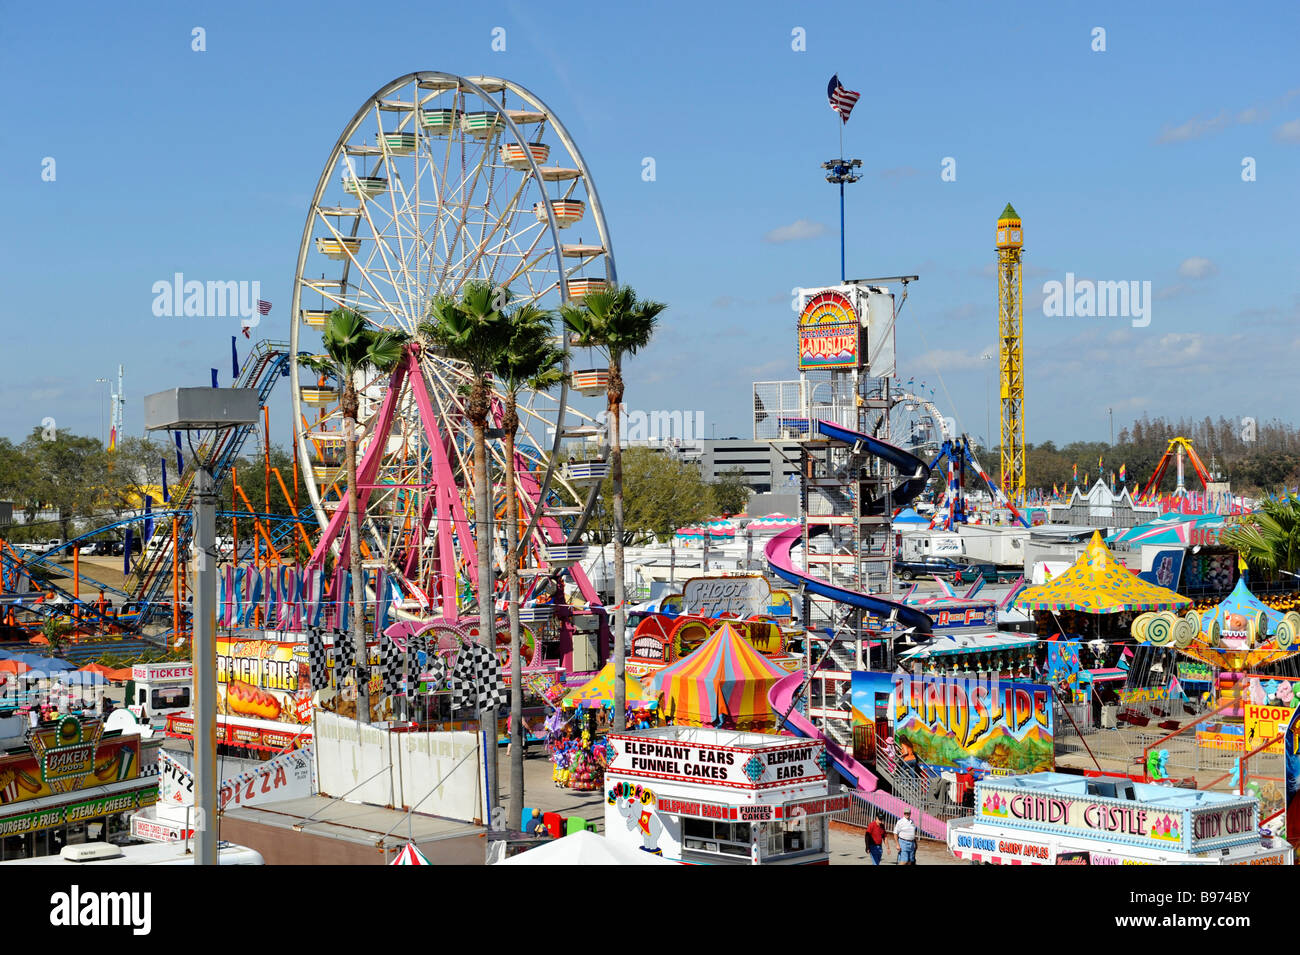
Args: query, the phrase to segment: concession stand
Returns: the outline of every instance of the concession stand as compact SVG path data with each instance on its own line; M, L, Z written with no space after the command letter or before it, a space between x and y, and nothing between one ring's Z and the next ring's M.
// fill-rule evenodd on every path
M847 808L849 796L830 793L824 741L693 726L667 726L631 733L610 733L607 738L605 837L675 861L700 864L828 864L828 815Z
M67 716L29 728L24 735L0 740L0 862L57 855L65 845L104 841L129 831L129 815L141 808L158 801L157 752L161 739L145 740L138 734L105 731L102 719Z
M1259 828L1258 803L1255 797L1134 782L1127 777L1084 777L1044 771L1021 776L988 778L975 783L976 816L949 822L947 844L955 857L977 863L1008 865L1291 865L1295 851L1284 841Z

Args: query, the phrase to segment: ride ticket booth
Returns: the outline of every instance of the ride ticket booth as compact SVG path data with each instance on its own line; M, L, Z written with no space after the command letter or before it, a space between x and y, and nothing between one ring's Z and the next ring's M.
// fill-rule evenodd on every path
M949 822L947 844L955 857L972 862L1005 865L1291 865L1295 851L1283 840L1260 828L1257 798L1221 792L1193 790L1135 782L1126 777L1085 777L1049 772L1009 777L989 777L975 784L976 816Z
M824 741L702 727L668 726L635 732L609 734L606 788L605 837L675 861L696 864L828 864L828 816L848 807L848 796L830 793Z

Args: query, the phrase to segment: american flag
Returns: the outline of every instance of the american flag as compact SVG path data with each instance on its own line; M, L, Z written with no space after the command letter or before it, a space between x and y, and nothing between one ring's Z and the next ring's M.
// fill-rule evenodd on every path
M272 307L272 303L265 300L258 300L258 310L261 315L264 316L268 315Z
M860 97L859 93L845 89L840 83L837 74L831 77L828 86L828 96L830 107L841 115L842 122L847 123L852 109Z

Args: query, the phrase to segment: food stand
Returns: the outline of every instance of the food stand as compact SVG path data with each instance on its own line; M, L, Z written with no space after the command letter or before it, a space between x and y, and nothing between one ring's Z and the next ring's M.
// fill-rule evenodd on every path
M667 726L630 733L611 733L607 738L605 837L675 861L700 864L828 864L828 815L848 807L848 795L831 794L826 773L825 741L689 726Z
M1259 831L1258 802L1254 797L1133 782L1127 777L1085 777L1049 772L987 779L975 783L976 816L949 822L947 842L952 855L971 862L1006 865L1034 864L1137 865L1291 865L1295 859L1292 847Z
M68 716L30 728L24 737L5 739L5 752L0 757L0 862L58 854L63 846L100 840L128 831L130 813L158 801L157 752L160 740L144 740L140 735L106 731L101 719Z

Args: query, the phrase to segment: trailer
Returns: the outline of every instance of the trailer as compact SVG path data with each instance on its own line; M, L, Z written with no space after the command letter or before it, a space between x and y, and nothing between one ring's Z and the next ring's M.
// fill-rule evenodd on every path
M1127 777L1084 777L1045 771L1021 776L988 778L975 782L975 816L949 822L946 843L954 856L971 863L1005 865L1294 865L1294 850L1285 841L1260 828L1256 797L1135 782Z

